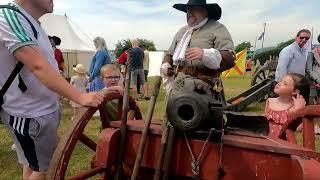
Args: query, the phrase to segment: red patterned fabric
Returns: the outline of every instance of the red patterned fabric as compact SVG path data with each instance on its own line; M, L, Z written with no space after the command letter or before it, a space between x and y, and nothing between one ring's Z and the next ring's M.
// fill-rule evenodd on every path
M267 119L268 119L269 123L269 136L274 138L278 138L280 131L283 125L287 120L288 122L289 109L287 110L278 111L276 110L272 110L269 106L269 100L267 100L266 103L265 110L265 114L264 114Z

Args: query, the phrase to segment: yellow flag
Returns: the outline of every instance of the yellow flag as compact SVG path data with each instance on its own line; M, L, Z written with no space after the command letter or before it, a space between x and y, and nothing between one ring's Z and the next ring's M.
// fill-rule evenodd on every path
M247 53L247 49L245 49L240 52L236 54L235 66L232 68L223 72L221 76L222 77L227 78L225 77L236 76L243 76L245 73L246 57Z

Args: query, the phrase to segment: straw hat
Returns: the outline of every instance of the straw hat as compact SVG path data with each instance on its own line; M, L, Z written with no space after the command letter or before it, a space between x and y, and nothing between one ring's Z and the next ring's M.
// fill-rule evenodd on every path
M206 0L189 0L187 4L174 4L173 7L174 8L181 11L186 12L187 12L187 7L190 6L202 6L206 8L208 12L208 18L211 19L219 20L221 16L222 11L220 6L216 3L207 4Z
M75 67L72 69L78 73L82 74L86 73L86 70L83 64L77 64L76 67Z

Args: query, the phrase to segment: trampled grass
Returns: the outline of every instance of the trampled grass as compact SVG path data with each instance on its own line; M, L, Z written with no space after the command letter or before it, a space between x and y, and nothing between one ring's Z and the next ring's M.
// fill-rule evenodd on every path
M21 168L17 162L16 153L9 148L12 144L12 140L4 126L0 124L0 179L9 179L7 180L16 179L22 179ZM70 161L68 170L67 175L73 174L81 170L90 168L90 162L94 153L91 150L80 143L78 143L73 153ZM239 78L229 78L223 80L224 84L225 92L227 99L237 95L249 88L250 84L251 78L247 76ZM71 109L67 101L63 101L63 113L60 126L58 133L59 137L62 137L63 135L68 129L71 123L71 119L72 113ZM165 110L164 101L165 97L165 93L162 87L157 100L153 117L157 121L161 121L163 118ZM85 132L89 137L96 138L99 133L100 129L100 123L98 118L95 118L90 121L85 130ZM262 114L264 106L264 103L259 103L257 104L253 104L245 110L251 113ZM145 116L149 105L149 101L142 100L138 102L141 111L144 117ZM149 89L152 90L154 78L149 78ZM317 142L317 149L320 149L319 139Z

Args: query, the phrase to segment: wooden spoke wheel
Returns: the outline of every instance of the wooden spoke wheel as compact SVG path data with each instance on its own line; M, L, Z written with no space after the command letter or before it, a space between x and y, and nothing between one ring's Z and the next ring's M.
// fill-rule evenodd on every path
M106 96L102 104L97 108L90 108L79 118L74 120L74 121L69 129L63 136L59 142L52 159L48 172L48 179L56 180L69 179L83 179L95 176L95 175L105 171L105 167L96 167L92 169L80 173L71 177L65 178L66 173L71 155L75 148L78 141L82 143L94 152L96 151L96 142L87 136L84 131L88 123L96 111L99 110L100 112L101 127L105 128L109 127L110 121L110 116L104 109L105 104L111 100L118 99L118 110L117 119L121 120L122 108L122 101L123 97L117 92L109 92ZM141 112L133 98L129 97L129 109L134 110L135 114L135 119L139 120L142 119ZM99 131L99 129L96 130ZM90 164L90 162L87 163Z
M298 126L302 123L303 123L303 147L310 149L315 150L315 141L314 122L314 118L320 117L320 105L310 105L300 110L295 112L289 116L289 120L283 125L278 137L281 139L286 140L292 143L297 144L296 138L295 136L295 132Z
M273 67L265 66L265 65L258 69L258 70L254 75L251 82L251 86L253 86L257 84L261 83L266 80L269 79L271 80L275 78L274 77L275 69Z

